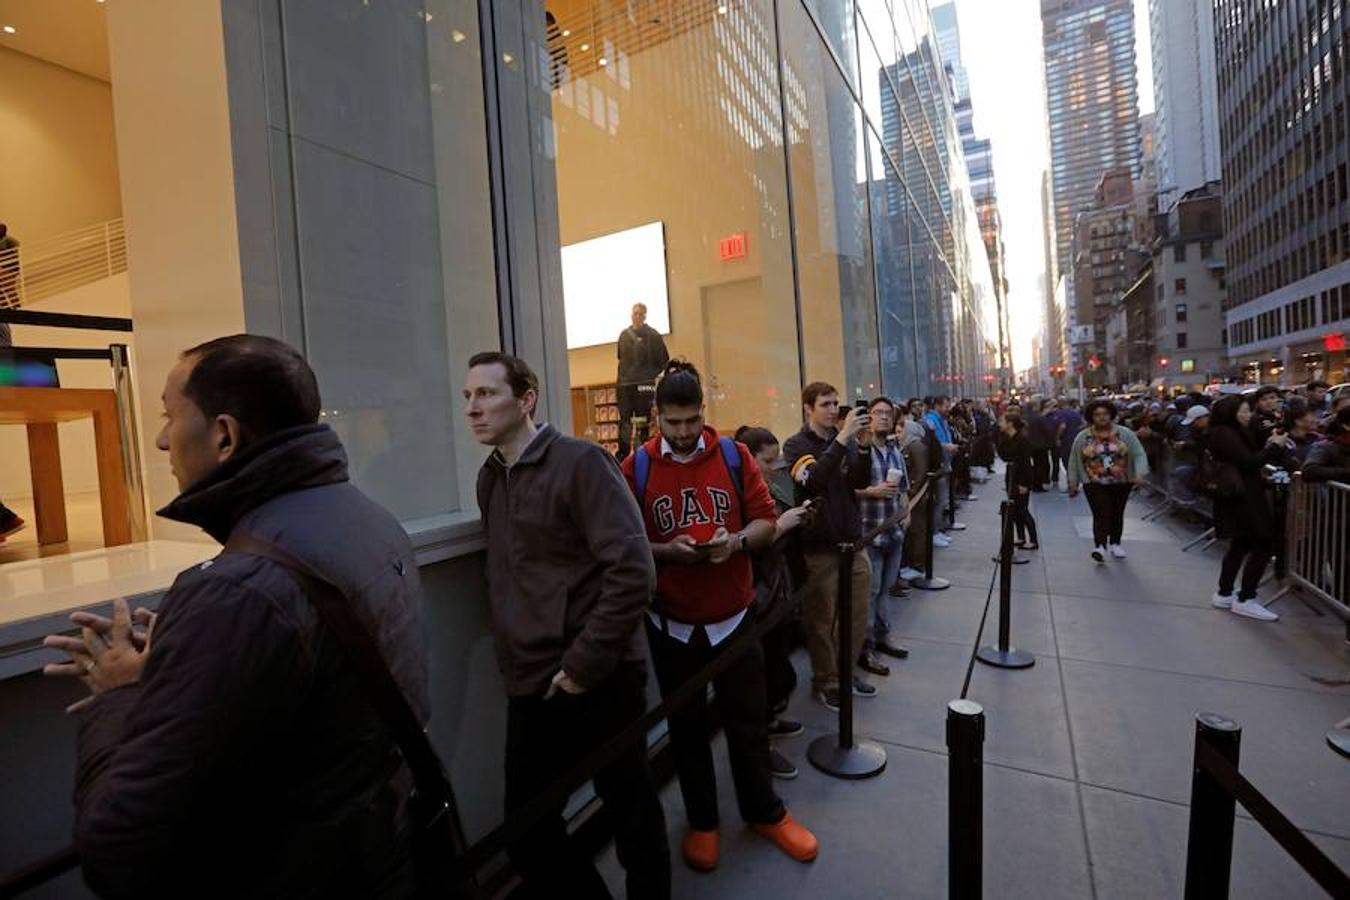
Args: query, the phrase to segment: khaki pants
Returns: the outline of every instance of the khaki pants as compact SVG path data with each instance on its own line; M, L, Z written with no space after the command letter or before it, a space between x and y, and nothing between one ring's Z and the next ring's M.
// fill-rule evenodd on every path
M804 592L802 622L805 643L813 671L813 687L820 688L838 686L837 657L836 608L839 574L839 555L836 551L810 549L804 553L808 574ZM866 552L858 552L853 557L852 579L851 638L855 658L863 651L868 616L871 573Z

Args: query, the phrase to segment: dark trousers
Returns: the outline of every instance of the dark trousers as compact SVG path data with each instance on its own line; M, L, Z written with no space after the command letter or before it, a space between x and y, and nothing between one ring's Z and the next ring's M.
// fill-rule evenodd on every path
M1060 474L1061 464L1061 459L1057 449L1053 448L1046 451L1050 458L1051 472L1049 480L1053 483L1058 483Z
M1222 561L1219 583L1219 593L1226 596L1232 594L1240 569L1242 575L1239 602L1254 599L1265 569L1273 554L1272 542L1265 538L1236 535L1231 540L1229 548Z
M639 663L622 663L606 681L579 695L559 691L547 701L540 696L509 698L506 749L506 809L508 817L548 788L588 754L645 712L645 667ZM670 858L663 810L648 767L646 741L639 741L594 777L595 788L613 822L618 860L627 872L627 893L630 898L670 898ZM589 858L574 847L566 834L561 805L507 852L526 883L513 897L566 897L607 898L612 896Z
M1050 481L1050 448L1038 448L1031 451L1033 472L1034 488L1041 488Z
M762 648L757 641L714 680L715 702L725 736L741 819L754 825L780 822L786 811L774 791L769 772L765 672ZM711 741L709 708L705 693L699 695L668 717L670 739L689 825L695 830L716 830L720 821ZM670 694L749 631L754 616L750 613L735 632L713 648L703 628L696 628L688 645L664 633L648 619L647 628L654 666L663 696Z
M1101 484L1089 483L1084 486L1084 492L1092 512L1094 540L1095 546L1105 546L1109 544L1119 544L1123 533L1125 509L1133 486L1129 483L1109 484Z
M1029 539L1029 543L1039 545L1036 523L1030 511L1030 494L1020 492L1017 488L1013 488L1013 506L1011 514L1017 540L1022 541Z
M790 616L787 620L766 632L761 641L765 664L767 721L771 721L784 711L797 684L798 678L790 657L795 645L800 624L798 617Z
M636 416L649 418L647 434L654 434L650 419L653 396L653 382L619 384L617 388L617 397L620 418L619 427L619 450L618 459L622 460L632 451L631 440L632 418Z

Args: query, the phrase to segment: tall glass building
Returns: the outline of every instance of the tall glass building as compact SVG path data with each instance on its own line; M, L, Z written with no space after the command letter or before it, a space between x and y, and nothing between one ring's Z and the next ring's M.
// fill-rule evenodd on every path
M1350 200L1348 193L1350 81L1347 77L1347 52L1350 48L1350 14L1345 3L1296 0L1276 5L1217 0L1215 6L1219 115L1223 167L1229 358L1252 381L1291 384L1317 377L1334 383L1347 381L1346 333L1350 330Z
M55 282L38 291L40 267L24 265L24 289L1 304L125 323L137 396L124 447L141 481L131 501L142 512L161 508L178 493L166 459L154 446L163 380L182 349L240 330L282 337L304 351L321 380L324 418L342 437L354 482L402 520L420 557L432 651L433 737L448 764L470 841L499 823L505 700L491 652L475 476L486 454L463 422L460 392L471 353L500 347L530 360L543 381L540 416L562 430L610 446L616 436L616 343L638 301L674 356L689 358L705 375L709 423L728 434L744 423L768 426L784 439L800 428L803 384L832 381L848 401L878 395L983 394L995 360L994 295L949 93L926 4L920 0L377 0L141 0L135 3L25 5L16 33L42 55L41 35L80 32L60 60L18 59L4 105L25 101L24 114L69 135L83 180L55 176L29 195L6 195L6 222L29 250L62 245L120 263L110 277L93 273L76 301ZM176 570L215 554L197 531L143 515L159 563L80 568L79 596L37 588L0 617L0 703L47 708L35 635L62 629L68 609L127 594L152 607ZM15 866L62 844L70 833L68 755L69 738L58 718L35 719L6 771L26 792L0 800L0 866ZM27 489L9 457L25 450L0 443L0 497L18 503ZM107 366L62 371L67 387L107 387ZM88 70L80 103L38 101L70 92L58 68ZM29 563L60 566L62 552L33 542ZM15 153L9 173L48 156L46 145ZM45 338L15 325L15 343L41 346ZM93 528L87 553L108 551ZM108 49L78 61L81 46Z
M1131 0L1042 0L1041 9L1056 253L1061 274L1070 280L1066 294L1073 299L1073 242L1076 215L1091 204L1097 184L1107 170L1125 168L1138 178L1141 164L1133 10ZM1074 310L1078 324L1092 323L1092 309ZM1098 350L1104 349L1102 334L1098 335Z

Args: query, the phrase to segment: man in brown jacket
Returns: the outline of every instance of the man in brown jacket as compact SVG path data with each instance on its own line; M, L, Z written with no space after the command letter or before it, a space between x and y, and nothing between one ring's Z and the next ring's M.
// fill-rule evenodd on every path
M501 353L481 353L471 358L464 396L469 424L478 442L495 448L478 475L477 496L487 535L487 574L497 655L508 695L505 804L508 816L548 789L562 775L644 712L646 670L638 630L655 586L655 569L641 514L615 460L597 445L565 436L532 420L538 397L538 379L523 360ZM646 743L639 741L595 776L595 788L612 818L619 860L627 872L628 898L669 898L670 862L663 812L647 764ZM526 883L524 896L610 897L591 861L570 846L560 808L508 851Z

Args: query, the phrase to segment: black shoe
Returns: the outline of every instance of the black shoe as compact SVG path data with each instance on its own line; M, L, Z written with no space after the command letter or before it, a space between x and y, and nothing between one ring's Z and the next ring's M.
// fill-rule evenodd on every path
M853 692L855 696L867 698L874 698L877 694L877 688L870 684L855 676L853 680Z
M814 693L815 699L828 709L837 712L839 709L839 690L836 686L826 688L817 688Z
M789 780L797 778L799 773L797 767L788 759L771 745L769 751L769 771L772 776L780 779Z
M804 726L799 722L791 720L776 718L768 725L768 734L770 738L783 738L795 736L802 734L804 730Z
M21 530L26 526L25 521L15 513L7 508L0 506L0 541Z
M902 646L891 642L887 639L883 639L873 642L872 648L875 652L883 654L899 659L906 659L909 655L909 651Z
M902 581L898 581L890 587L888 591L889 596L896 598L904 598L909 596L912 592L908 584Z
M859 668L871 674L883 677L890 675L890 669L882 663L871 652L864 652L858 657L857 664Z

